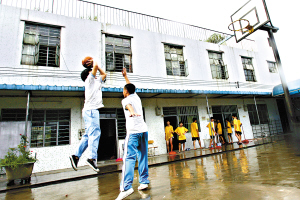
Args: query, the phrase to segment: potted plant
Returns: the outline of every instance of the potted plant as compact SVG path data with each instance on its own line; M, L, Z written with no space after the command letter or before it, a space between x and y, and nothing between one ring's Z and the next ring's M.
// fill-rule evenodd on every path
M5 169L8 182L7 185L12 185L14 184L14 180L19 179L21 179L21 184L23 184L23 182L28 183L31 181L31 176L33 168L34 163L37 161L36 157L32 156L27 145L29 142L27 141L27 137L24 135L20 134L21 138L20 144L19 144L17 148L9 148L9 150L5 156L4 159L0 159L0 164L1 170L2 172L4 167Z

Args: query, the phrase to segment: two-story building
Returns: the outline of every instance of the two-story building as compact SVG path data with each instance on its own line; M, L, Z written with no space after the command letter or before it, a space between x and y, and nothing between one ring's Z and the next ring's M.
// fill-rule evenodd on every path
M231 120L231 115L237 115L243 124L243 130L247 139L273 134L281 134L288 126L282 122L285 111L284 106L277 107L284 100L272 98L272 88L280 82L273 55L265 33L255 33L256 40L246 39L237 44L233 38L221 44L216 44L230 35L224 33L143 14L83 1L47 1L1 1L0 8L0 118L1 158L9 147L16 145L19 141L19 134L25 133L26 111L28 110L27 134L30 142L30 148L40 161L34 167L35 172L54 170L71 167L68 156L74 152L84 131L84 124L81 111L84 103L84 85L79 75L84 68L80 61L87 55L99 60L100 65L108 73L103 89L103 102L105 107L100 110L102 135L100 139L98 160L115 159L122 156L122 146L126 135L124 114L121 105L123 87L125 82L120 71L125 67L129 73L129 80L136 85L138 94L142 100L145 120L149 129L149 137L157 147L156 154L166 154L164 126L168 119L175 128L181 120L189 130L193 117L197 118L201 140L209 138L207 126L210 116L219 119L223 126L226 119ZM187 148L192 148L191 134L187 133ZM84 165L81 160L78 165Z

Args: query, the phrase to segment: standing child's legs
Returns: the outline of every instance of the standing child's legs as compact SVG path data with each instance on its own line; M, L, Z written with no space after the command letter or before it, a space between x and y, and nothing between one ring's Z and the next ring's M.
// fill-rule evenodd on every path
M170 139L166 140L167 150L168 153L169 151L169 140Z
M185 143L183 143L183 151L185 151Z
M138 165L139 179L139 183L142 184L149 184L148 175L149 177L148 170L148 132L143 132L145 133L139 133L140 135L140 143L138 147Z
M179 152L181 152L181 143L179 143Z
M196 149L195 144L196 141L194 139L193 142L194 149Z
M171 153L173 150L173 148L172 137L170 139L171 149Z
M202 147L201 144L200 136L198 142L201 150Z
M123 166L122 169L122 178L120 186L120 191L126 191L131 188L132 188L132 184L134 176L134 170L136 161L136 157L138 152L137 146L138 148L139 139L139 135L137 134L131 134L126 136L124 146Z

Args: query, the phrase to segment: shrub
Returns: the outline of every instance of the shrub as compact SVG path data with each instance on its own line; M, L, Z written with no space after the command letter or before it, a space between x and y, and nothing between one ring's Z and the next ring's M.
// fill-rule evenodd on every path
M13 169L15 169L20 165L27 163L34 162L38 161L37 160L36 158L31 156L31 152L28 150L27 146L29 142L27 141L27 137L24 135L20 134L21 138L20 144L19 144L17 148L9 148L9 150L5 156L4 159L0 159L0 166L2 171L3 169L3 167L9 167Z

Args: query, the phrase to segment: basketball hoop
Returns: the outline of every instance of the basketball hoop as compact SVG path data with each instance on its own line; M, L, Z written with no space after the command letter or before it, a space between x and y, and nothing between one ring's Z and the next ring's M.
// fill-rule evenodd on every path
M240 19L238 20L237 20L229 24L228 29L231 31L236 31L247 32L252 33L254 30L253 26L251 26L249 21L245 19ZM241 27L241 29L234 29L234 23L239 22L240 22L240 23L240 27L242 23L241 23L242 21L246 21L248 23L245 27Z

